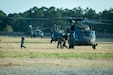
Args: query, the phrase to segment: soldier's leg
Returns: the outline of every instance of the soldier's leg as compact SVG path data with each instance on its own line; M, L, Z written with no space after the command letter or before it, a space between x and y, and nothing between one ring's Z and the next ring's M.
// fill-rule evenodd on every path
M60 42L60 48L63 48L63 42Z
M57 44L57 48L59 48L59 41Z
M71 49L71 44L69 44L69 49Z
M23 48L24 47L25 49L24 43L22 41L21 44L21 48Z
M22 42L20 46L22 49L23 45Z
M72 47L74 50L74 43L72 43Z
M65 44L65 48L67 48L68 50L68 48Z
M24 43L23 41L22 47L26 48L24 45Z
M22 47L27 48L25 46Z

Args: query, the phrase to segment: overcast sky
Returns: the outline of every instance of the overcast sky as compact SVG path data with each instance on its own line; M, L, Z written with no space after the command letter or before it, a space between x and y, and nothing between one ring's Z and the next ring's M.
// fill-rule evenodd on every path
M108 9L112 7L113 9L113 0L0 0L0 10L4 11L6 14L12 13L16 13L23 12L30 9L31 8L35 6L37 6L39 8L43 6L47 7L48 8L52 6L56 7L57 8L61 8L66 9L64 8L72 9L79 6L84 9L87 7L91 8L95 10L96 10L97 13L106 9L108 10Z

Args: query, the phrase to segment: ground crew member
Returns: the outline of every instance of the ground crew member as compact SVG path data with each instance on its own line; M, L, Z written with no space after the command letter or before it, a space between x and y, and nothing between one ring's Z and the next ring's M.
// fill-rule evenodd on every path
M21 48L24 48L22 47L26 48L24 45L24 41L25 39L23 35L21 38Z
M75 29L75 24L74 26L75 22L73 19L71 25L70 31L71 29L71 33L73 33Z
M61 49L63 46L62 47L62 43L64 40L62 35L59 35L58 38L57 48L59 48L59 45Z

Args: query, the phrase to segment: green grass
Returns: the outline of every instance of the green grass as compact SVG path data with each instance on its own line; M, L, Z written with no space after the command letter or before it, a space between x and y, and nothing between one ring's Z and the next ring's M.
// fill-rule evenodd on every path
M38 52L24 52L10 51L11 52L5 51L0 51L0 58L62 58L66 59L71 58L76 58L83 59L81 58L90 59L102 59L113 60L113 53L85 53L77 52L79 53L75 52L63 53L52 53Z
M21 39L21 37L16 37L18 38L12 37L0 37L1 40L0 45L3 48L0 48L0 58L58 58L69 59L73 58L82 59L100 59L113 60L113 43L109 43L109 41L106 45L106 43L101 43L98 45L96 50L94 50L90 47L84 47L80 46L82 47L75 46L75 49L73 50L67 49L63 48L65 49L57 49L56 47L57 43L52 43L51 45L50 40L50 38L46 39L36 38L26 38L25 41L25 47L26 45L27 49L20 49L20 43L19 43Z

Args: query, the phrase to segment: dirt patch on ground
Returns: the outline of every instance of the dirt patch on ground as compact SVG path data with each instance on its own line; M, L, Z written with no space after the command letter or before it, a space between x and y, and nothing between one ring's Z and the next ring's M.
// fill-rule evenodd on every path
M57 59L53 58L55 59L51 58L37 58L39 59L35 58L28 58L16 59L12 58L14 59L10 58L6 58L4 59L0 58L0 66L21 66L34 65L38 65L53 66L59 66L64 67L62 66L67 67L113 67L113 61L107 60L95 60L81 59L73 59L75 58L71 59L61 59L55 58Z
M79 59L48 59L50 58L44 59L46 58L34 59L35 58L31 59L32 58L18 59L6 58L4 59L0 59L1 60L2 60L0 64L0 75L112 75L113 73L113 61L103 60L95 60Z

